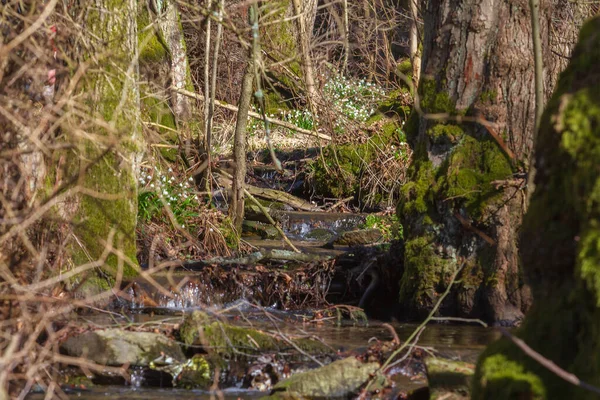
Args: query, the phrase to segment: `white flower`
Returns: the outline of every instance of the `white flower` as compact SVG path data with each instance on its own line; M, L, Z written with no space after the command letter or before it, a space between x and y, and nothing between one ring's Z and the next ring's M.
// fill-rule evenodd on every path
M156 187L155 186L153 183L149 186L152 188Z
M149 180L153 179L152 178L151 175L148 175L147 178Z

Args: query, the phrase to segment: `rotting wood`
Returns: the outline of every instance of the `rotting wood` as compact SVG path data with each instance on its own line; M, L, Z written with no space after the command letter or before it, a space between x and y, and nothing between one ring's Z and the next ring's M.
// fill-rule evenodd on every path
M302 211L320 211L320 209L309 202L285 192L273 189L262 188L247 184L246 185L246 189L251 195L268 200L275 201L285 204ZM230 187L231 183L231 175L223 170L221 169L216 169L215 172L220 180L223 187Z
M317 137L324 140L331 141L333 137L322 133L309 130L298 127L288 122L266 116L266 119L269 123L289 129L308 136ZM204 96L183 89L173 88L176 92L201 101L204 101ZM231 111L238 112L238 108L235 106L219 100L215 100L215 105L227 109ZM263 120L263 117L258 113L249 111L248 115L257 119Z

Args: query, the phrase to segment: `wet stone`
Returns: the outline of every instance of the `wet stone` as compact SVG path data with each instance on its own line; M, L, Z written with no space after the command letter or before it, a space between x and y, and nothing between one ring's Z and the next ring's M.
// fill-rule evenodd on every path
M379 363L363 363L354 357L348 357L348 358L336 361L320 368L301 373L296 374L274 386L272 395L268 398L289 398L297 394L300 398L307 397L311 398L318 397L344 397L355 392L376 372L379 367Z
M135 366L149 366L152 361L160 357L165 356L180 361L186 360L179 345L174 341L160 334L145 332L135 332L116 329L107 329L87 332L80 335L68 338L61 346L61 351L69 356L78 357L84 357L88 360L98 364L117 366L128 364Z
M335 232L331 230L322 228L318 228L311 230L307 235L306 233L305 239L312 240L328 242L329 241L335 236Z
M352 247L355 246L367 245L376 243L382 240L383 236L382 232L378 229L374 228L368 229L363 229L344 232L339 235L335 238L326 244L326 248L330 248L335 245Z

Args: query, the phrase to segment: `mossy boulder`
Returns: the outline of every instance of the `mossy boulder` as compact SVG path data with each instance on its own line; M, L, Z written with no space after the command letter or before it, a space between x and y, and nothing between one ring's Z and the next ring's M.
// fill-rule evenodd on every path
M319 368L305 372L295 374L274 386L272 395L263 399L311 398L345 398L357 392L360 387L369 380L379 367L379 363L364 363L358 360L354 357L348 357Z
M571 61L560 77L554 94L548 103L541 123L536 146L536 163L535 190L522 226L521 255L525 276L530 284L535 301L532 308L516 335L536 351L563 369L590 384L600 388L600 242L600 120L600 23L600 17L595 17L583 27ZM507 338L490 345L480 358L473 383L473 399L597 399L598 395L560 379L552 372L525 354Z
M195 311L186 317L179 331L180 338L187 346L196 345L204 347L223 356L250 354L257 354L261 352L276 351L293 351L296 347L311 354L323 354L331 351L330 349L318 341L311 339L292 339L288 341L255 329L230 325L220 321L216 321L203 312Z
M429 390L431 394L430 398L435 399L441 398L448 399L464 399L469 398L471 380L474 372L475 366L469 363L435 357L427 357L425 361L427 376Z
M150 364L151 369L168 373L173 377L172 382L174 387L180 387L188 389L207 389L213 384L212 367L203 355L197 353L189 359L182 362L178 360L174 360L166 356Z

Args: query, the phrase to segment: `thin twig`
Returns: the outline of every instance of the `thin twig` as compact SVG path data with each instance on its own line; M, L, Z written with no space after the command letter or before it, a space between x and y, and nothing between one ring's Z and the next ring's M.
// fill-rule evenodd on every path
M552 361L546 358L527 345L523 340L512 335L505 329L501 327L501 333L510 340L526 354L547 369L562 379L574 385L582 388L593 393L600 394L600 388L594 386L582 381L575 375L566 371L558 366Z

